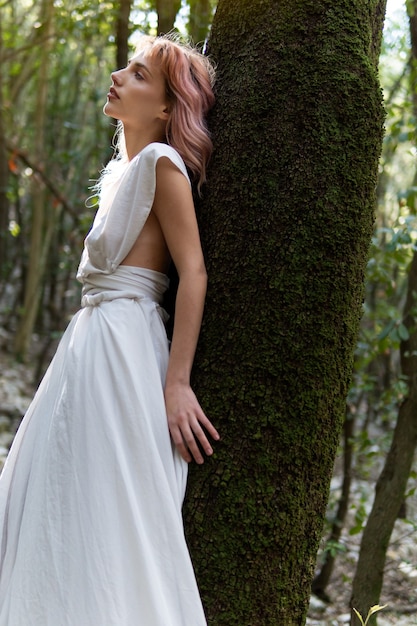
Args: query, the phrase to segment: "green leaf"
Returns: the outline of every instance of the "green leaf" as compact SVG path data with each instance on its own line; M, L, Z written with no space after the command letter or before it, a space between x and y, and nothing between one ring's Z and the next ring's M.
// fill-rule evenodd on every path
M398 334L399 336L402 341L406 341L409 339L410 335L408 330L406 326L402 323L401 323L398 328Z
M385 338L390 334L393 329L395 325L395 321L394 320L390 320L378 335L378 340L381 340Z

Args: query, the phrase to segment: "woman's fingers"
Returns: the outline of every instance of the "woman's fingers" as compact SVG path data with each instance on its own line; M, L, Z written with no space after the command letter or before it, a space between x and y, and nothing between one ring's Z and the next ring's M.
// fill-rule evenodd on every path
M184 460L190 462L193 458L199 465L204 462L202 451L209 456L214 453L208 437L209 436L216 441L220 439L219 433L207 417L203 411L191 388L187 385L177 384L179 385L172 385L165 390L165 398L169 429L173 441Z
M212 438L216 441L220 440L220 436L218 432L214 426L202 411L199 417L197 418L199 422L205 429ZM199 424L199 428L201 432L202 432L205 437L204 433Z
M190 454L189 450L185 444L181 431L179 427L170 425L170 431L172 439L179 452L184 460L188 463L192 461L192 457Z
M174 424L171 419L170 428L171 436L182 457L189 463L193 458L199 465L205 461L201 452L201 447L209 457L213 453L213 449L201 424L203 425L209 435L215 440L220 440L219 433L204 414L201 410L201 414L198 417L194 415L184 416L176 420Z

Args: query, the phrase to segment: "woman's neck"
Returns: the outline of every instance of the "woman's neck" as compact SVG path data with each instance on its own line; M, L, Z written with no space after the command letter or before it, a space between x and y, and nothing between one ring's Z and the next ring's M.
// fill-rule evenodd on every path
M164 142L166 141L164 128L164 132L129 132L129 130L125 128L124 132L126 151L129 162L130 161L149 144L155 142Z

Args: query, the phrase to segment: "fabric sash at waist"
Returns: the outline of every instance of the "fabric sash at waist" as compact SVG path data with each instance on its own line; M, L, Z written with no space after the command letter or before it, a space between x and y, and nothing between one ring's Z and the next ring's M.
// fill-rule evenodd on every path
M126 298L140 300L147 299L159 305L162 300L163 294L169 286L169 280L164 274L145 268L141 268L129 266L120 266L111 274L97 274L91 275L84 281L82 290L81 307L97 306L104 302L122 298ZM157 306L158 311L163 319L165 317L163 309Z

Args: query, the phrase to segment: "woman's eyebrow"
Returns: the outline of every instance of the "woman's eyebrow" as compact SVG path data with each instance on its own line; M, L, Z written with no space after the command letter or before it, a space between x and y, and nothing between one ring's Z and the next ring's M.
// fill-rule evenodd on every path
M130 61L129 59L128 64L129 66L133 64L134 67L138 69L145 70L152 78L152 75L150 71L146 65L138 61Z

